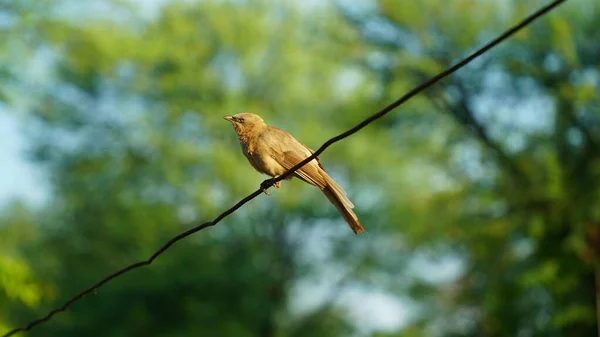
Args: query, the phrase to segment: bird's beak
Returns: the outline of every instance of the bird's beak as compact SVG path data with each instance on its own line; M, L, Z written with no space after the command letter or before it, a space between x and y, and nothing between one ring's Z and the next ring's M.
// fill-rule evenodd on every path
M223 117L225 120L232 122L233 120L233 116L227 115Z

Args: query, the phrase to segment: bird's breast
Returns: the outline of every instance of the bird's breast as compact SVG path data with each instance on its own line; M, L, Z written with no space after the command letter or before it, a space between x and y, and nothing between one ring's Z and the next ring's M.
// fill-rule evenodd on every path
M266 147L266 144L255 143L247 145L247 151L245 151L245 155L253 167L258 171L265 174L269 175L273 177L277 176L285 172L285 169L273 158L272 153L272 149Z

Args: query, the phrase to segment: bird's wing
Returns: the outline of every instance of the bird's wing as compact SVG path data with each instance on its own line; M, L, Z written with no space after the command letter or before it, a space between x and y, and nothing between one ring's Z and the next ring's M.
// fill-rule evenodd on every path
M299 169L295 171L296 176L301 179L313 185L317 186L321 189L323 189L327 186L327 182L321 173L321 171L317 164L315 164L315 161L311 161ZM309 156L299 156L297 150L285 151L280 163L287 171Z
M272 158L276 161L283 167L288 170L301 162L313 153L310 149L299 142L292 136L283 130L272 127L269 127L271 136L273 139L269 142L272 147ZM329 185L317 160L312 160L299 169L295 171L295 175L306 182L323 189Z
M269 127L269 131L265 134L267 138L263 140L270 145L272 151L270 151L272 158L286 170L290 169L314 153L310 148L296 140L293 136L283 130L273 127ZM327 173L322 166L317 157L299 169L295 171L295 175L299 178L308 183L316 186L323 190L329 188L334 191L337 197L341 199L347 208L350 209L354 207L353 203L349 200L345 192Z

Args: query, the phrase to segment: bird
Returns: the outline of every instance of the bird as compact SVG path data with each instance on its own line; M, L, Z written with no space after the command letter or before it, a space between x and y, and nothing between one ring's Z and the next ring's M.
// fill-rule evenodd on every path
M314 151L294 138L292 135L281 129L267 125L261 117L255 114L245 112L232 115L223 116L225 120L231 122L236 133L243 153L256 171L270 176L274 179L312 155ZM315 158L294 172L294 176L306 182L319 188L329 201L334 205L356 235L365 232L353 210L354 205L348 198L345 191L327 174L319 159ZM279 181L273 184L276 188L280 187ZM270 195L264 187L265 194ZM289 175L288 180L293 177Z

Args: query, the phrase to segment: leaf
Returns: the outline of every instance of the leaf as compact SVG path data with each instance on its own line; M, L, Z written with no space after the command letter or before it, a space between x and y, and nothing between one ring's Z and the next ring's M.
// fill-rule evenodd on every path
M550 16L549 21L551 31L550 31L553 47L571 67L575 66L578 62L575 42L572 35L570 25L565 17L557 16Z

